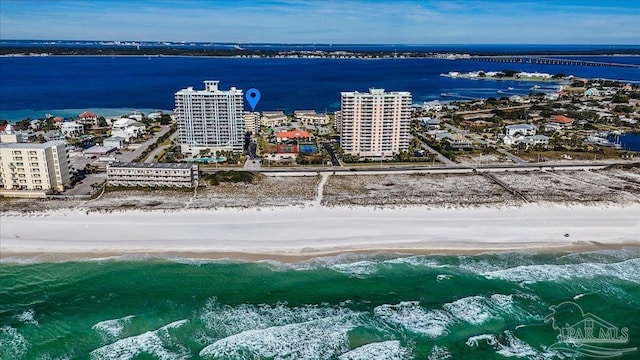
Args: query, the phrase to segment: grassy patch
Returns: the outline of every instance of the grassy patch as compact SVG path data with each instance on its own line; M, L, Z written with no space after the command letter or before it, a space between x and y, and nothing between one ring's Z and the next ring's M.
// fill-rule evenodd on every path
M247 171L237 171L231 170L229 171L218 171L212 174L206 174L201 177L201 180L208 181L211 185L216 186L222 183L244 183L251 184L255 182L258 176L256 173Z

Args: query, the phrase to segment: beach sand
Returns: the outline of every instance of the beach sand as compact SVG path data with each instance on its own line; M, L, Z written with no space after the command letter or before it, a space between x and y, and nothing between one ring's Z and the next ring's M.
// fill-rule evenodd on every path
M614 205L565 205L549 203L537 203L518 206L484 206L465 208L451 208L420 206L392 207L329 207L316 205L241 209L236 208L198 209L174 211L140 211L90 212L67 209L28 214L5 214L0 219L0 259L5 262L32 259L38 261L56 261L125 255L250 260L272 259L282 261L298 261L314 257L350 252L388 252L414 254L438 253L447 254L469 254L493 251L586 251L598 249L640 246L640 204Z

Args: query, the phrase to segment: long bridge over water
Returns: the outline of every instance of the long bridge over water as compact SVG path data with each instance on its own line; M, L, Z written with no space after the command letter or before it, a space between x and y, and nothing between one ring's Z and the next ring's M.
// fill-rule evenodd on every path
M592 61L575 59L565 59L553 57L531 56L472 56L464 59L466 60L490 62L515 63L544 64L551 65L562 65L585 66L614 67L636 68L640 70L640 64L634 64L624 63Z

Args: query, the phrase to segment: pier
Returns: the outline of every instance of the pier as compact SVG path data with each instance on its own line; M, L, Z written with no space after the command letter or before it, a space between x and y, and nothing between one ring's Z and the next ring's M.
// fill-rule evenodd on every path
M592 61L571 59L565 59L553 57L525 56L471 56L465 60L489 62L516 63L538 64L553 65L589 66L604 67L616 67L635 68L640 69L640 65L636 64L621 63Z
M449 97L462 99L467 100L471 100L475 101L484 100L483 98L472 97L460 95L456 93L441 93L441 97Z

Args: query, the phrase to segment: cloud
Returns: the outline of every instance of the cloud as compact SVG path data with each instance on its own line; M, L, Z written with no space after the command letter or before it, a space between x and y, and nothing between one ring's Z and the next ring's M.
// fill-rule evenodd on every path
M640 44L640 34L635 30L640 20L640 6L631 1L612 1L518 0L507 2L494 0L444 1L413 1L409 0L385 1L348 0L304 1L286 0L260 1L222 0L213 2L152 0L148 1L122 0L102 1L55 1L3 0L0 15L0 33L4 39L150 40L224 42L294 42L355 43L594 43L593 41Z

